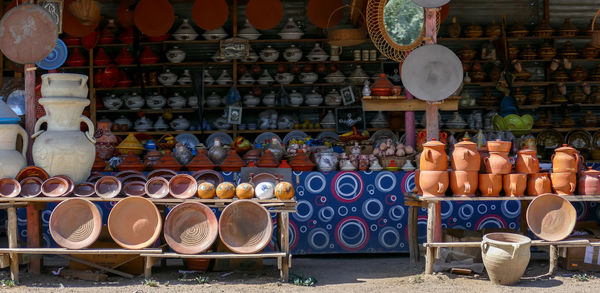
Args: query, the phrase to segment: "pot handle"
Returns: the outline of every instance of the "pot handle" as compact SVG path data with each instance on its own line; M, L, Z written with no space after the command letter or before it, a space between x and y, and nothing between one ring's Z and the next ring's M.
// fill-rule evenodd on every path
M26 157L26 155L28 148L28 144L29 142L27 133L22 127L18 126L17 130L17 134L21 136L23 141L22 148L21 152L24 157Z
M81 81L80 88L82 89L87 86L87 82L89 77L87 75L83 75L82 77L81 75Z
M465 182L465 193L469 194L470 192L471 194L471 186L470 182Z
M485 157L483 158L484 164L488 170L490 169L489 158L490 157Z
M515 244L512 244L513 250L511 257L511 259L515 259L517 253L520 248L521 244L517 243L513 243Z
M510 191L512 192L516 192L517 189L516 182L512 182L510 185Z
M443 183L442 182L438 182L438 193L440 193L444 192L445 187Z
M480 245L481 246L481 250L483 255L487 254L487 252L489 248L489 243L482 241Z
M46 116L42 116L44 117L39 118L36 123L34 127L34 134L31 135L31 139L34 139L46 131L44 130L39 130L43 123L47 123L48 121L48 117Z
M571 193L575 192L576 187L576 183L572 182L569 183L570 187L570 191Z
M94 137L94 129L95 129L92 121L87 117L83 115L81 115L80 118L80 122L82 122L86 123L88 127L88 131L85 134L88 140L93 144L97 143Z
M471 151L468 151L468 150L464 152L463 157L464 160L468 160L469 157L473 155L470 154Z
M430 149L426 149L423 151L423 155L424 155L426 160L432 162L433 162L432 155L431 156L431 151Z
M487 189L487 193L488 195L492 195L493 193L493 187L488 187Z
M551 157L551 161L554 165L554 161L553 163L555 155L556 154L552 154Z

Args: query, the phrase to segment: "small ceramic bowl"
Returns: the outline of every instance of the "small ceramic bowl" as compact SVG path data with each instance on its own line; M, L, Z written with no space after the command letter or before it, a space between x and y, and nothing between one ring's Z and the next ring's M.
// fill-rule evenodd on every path
M95 187L93 183L88 182L84 182L78 184L74 186L73 194L78 197L89 197L94 195L95 193Z
M111 176L104 176L97 181L95 185L95 191L98 196L104 198L114 198L120 193L121 189L121 183L117 177Z
M41 189L42 194L47 197L60 197L66 195L70 187L68 181L63 178L57 177L51 177L43 182Z
M21 196L24 197L36 197L40 195L41 193L41 187L43 183L43 182L40 178L36 177L27 177L20 181L21 189Z
M155 177L161 177L167 179L165 180L169 180L177 174L176 172L168 169L157 169L150 172L149 172L147 176L148 180Z
M0 179L0 197L15 197L19 195L21 191L21 187L20 183L16 180L12 178L4 178Z
M66 193L63 195L61 196L67 196L71 194L73 192L75 185L71 178L69 176L63 175L57 175L53 177L58 177L63 179L68 182L69 187Z
M145 182L141 181L129 181L126 183L124 183L123 188L123 193L127 196L141 196L143 197L145 193Z
M185 199L193 197L197 191L197 183L195 178L189 175L185 174L178 174L169 180L169 189L171 196L176 198Z
M169 193L169 181L163 177L157 176L158 177L153 177L148 180L145 185L145 192L149 197L154 198L162 198L166 197Z

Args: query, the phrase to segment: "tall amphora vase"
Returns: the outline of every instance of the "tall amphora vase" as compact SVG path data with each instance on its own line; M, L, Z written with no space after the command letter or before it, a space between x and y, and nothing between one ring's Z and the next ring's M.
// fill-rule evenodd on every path
M32 148L32 152L35 165L44 169L50 176L61 175L67 175L77 184L85 181L89 175L95 158L94 124L86 117L82 115L83 109L91 102L87 99L64 97L53 97L51 98L42 98L38 101L45 108L47 115L40 118L36 123L32 137L35 141ZM88 131L84 133L80 131L80 122L87 123ZM45 122L48 130L39 130Z

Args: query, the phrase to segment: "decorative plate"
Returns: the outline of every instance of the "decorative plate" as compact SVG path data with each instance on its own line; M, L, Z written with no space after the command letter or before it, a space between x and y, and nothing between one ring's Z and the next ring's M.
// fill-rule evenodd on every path
M296 140L300 140L304 139L309 136L304 132L296 130L289 132L283 139L283 144L287 146L291 140L295 139Z
M57 42L54 48L50 53L50 54L40 61L35 63L40 67L45 70L52 70L58 68L63 65L66 60L68 55L67 48L65 44L61 39L57 39Z
M548 148L553 149L558 147L562 145L564 141L564 138L561 133L553 129L547 129L539 133L536 139L536 143L537 145L542 147L543 148Z
M595 132L592 139L592 147L598 149L600 149L600 131L596 132Z
M192 134L188 133L182 133L184 134L180 134L175 137L176 141L183 144L189 148L194 149L196 145L200 145L200 142L196 136Z
M212 183L215 187L219 185L220 183L224 182L224 178L223 177L219 172L212 170L202 170L194 173L191 176L195 178L198 183L200 183L204 181Z
M398 142L398 136L388 129L382 129L377 131L373 134L369 140L375 145L382 141L386 141L388 139L392 139L393 144L394 143Z
M318 140L320 140L324 142L326 141L335 142L339 141L339 136L337 133L329 131L323 131L325 132L321 132L316 138Z
M276 138L280 140L278 141L282 141L280 137L276 134L271 132L265 132L257 136L254 142L255 146L257 144L263 144L266 142L264 141L270 140L275 137Z
M584 149L591 149L592 145L592 137L590 133L584 130L573 130L567 134L567 144L572 146L579 150Z
M233 138L228 134L223 132L216 132L208 136L206 140L206 145L209 150L214 144L214 140L217 138L220 138L222 145L229 145L233 142Z

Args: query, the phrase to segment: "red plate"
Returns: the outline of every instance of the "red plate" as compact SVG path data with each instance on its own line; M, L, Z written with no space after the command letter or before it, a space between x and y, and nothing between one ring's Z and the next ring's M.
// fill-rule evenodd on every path
M118 7L118 18L119 22L122 26L126 28L130 27L134 25L134 12L133 8L129 8L136 2L132 0L121 0Z
M174 10L171 4L166 0L143 0L138 3L134 12L134 22L140 31L149 36L160 36L166 34L171 28L174 22L175 18Z
M203 29L208 30L214 30L219 28L224 25L228 18L228 6L225 0L196 0L193 6L192 10L192 14L194 21L196 25Z
M315 25L320 28L328 28L332 27L336 25L340 22L344 15L344 8L339 8L344 6L341 0L329 0L325 1L321 0L311 0L308 5L307 9L307 13L310 20Z
M279 24L283 15L283 8L280 0L251 0L246 7L246 16L249 21L255 28L263 30L267 30L273 28Z

